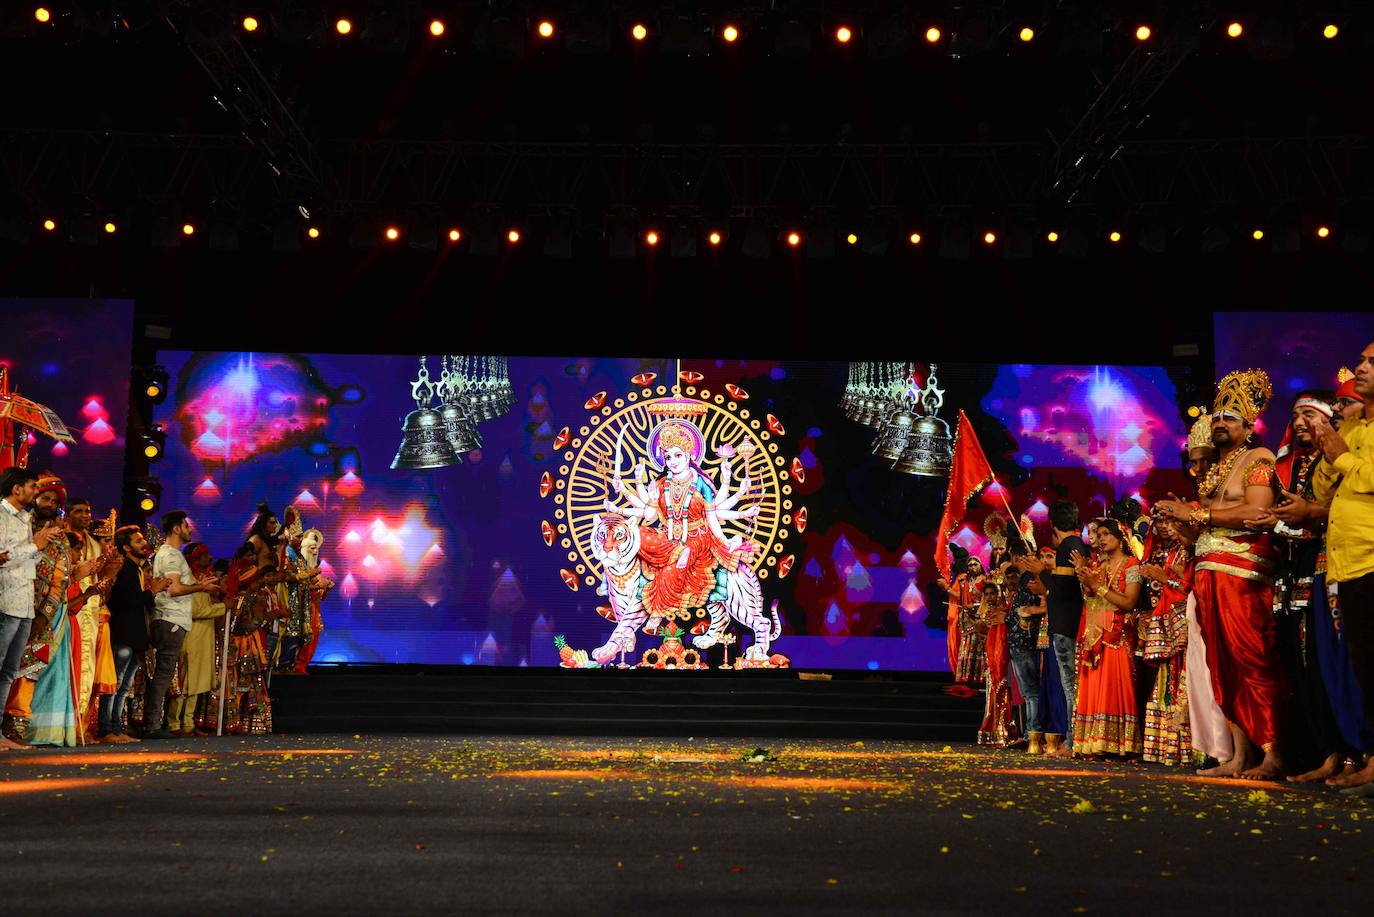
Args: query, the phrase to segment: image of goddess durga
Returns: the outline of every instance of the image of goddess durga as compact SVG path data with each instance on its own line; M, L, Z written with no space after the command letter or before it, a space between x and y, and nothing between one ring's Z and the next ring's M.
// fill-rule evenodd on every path
M700 467L705 444L702 432L689 421L675 419L662 422L651 432L648 442L651 461L663 473L645 486L642 461L637 467L633 487L621 480L618 469L611 488L631 505L627 508L617 505L614 498L606 499L606 511L639 523L639 554L642 564L642 600L652 628L659 617L725 600L729 573L752 556L756 544L738 536L727 540L720 522L756 516L760 508L756 505L738 511L734 508L750 486L746 476L736 488L731 489L729 457L722 458L721 489L717 490Z

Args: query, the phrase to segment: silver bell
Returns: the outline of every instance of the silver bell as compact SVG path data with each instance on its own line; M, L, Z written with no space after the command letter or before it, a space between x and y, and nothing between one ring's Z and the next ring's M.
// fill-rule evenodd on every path
M874 443L873 454L886 463L895 463L900 459L905 449L916 418L910 411L903 407L890 414L884 427Z
M409 414L403 425L403 441L391 465L391 469L404 469L427 470L461 463L461 459L450 442L444 420L440 412L428 407L421 407Z
M455 454L460 455L482 448L481 436L471 415L465 405L460 402L449 402L444 404L440 412L448 440Z

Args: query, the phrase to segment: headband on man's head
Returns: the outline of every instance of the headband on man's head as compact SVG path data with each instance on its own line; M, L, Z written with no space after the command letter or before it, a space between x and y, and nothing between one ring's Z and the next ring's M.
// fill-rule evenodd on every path
M1333 416L1333 409L1331 404L1318 398L1307 395L1298 397L1293 406L1293 411L1306 407L1317 411L1329 419Z

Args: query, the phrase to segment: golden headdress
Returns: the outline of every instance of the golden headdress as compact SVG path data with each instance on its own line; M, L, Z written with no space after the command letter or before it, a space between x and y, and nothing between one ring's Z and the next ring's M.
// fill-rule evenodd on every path
M1336 400L1347 398L1363 401L1363 397L1356 393L1354 387L1355 376L1348 367L1342 367L1337 373L1337 383L1338 387L1335 396Z
M684 423L666 423L658 436L658 444L661 451L665 453L671 448L676 448L689 455L693 453L696 441L692 433Z
M111 509L109 516L93 525L90 530L93 535L99 538L108 540L113 537L118 528L118 515L117 510Z
M1202 415L1194 423L1187 438L1187 450L1190 456L1193 450L1203 448L1215 449L1211 436L1211 419L1209 415Z
M1218 385L1217 395L1213 408L1213 413L1228 411L1236 413L1248 423L1253 423L1264 409L1274 394L1268 375L1262 370L1233 371L1225 376Z
M988 539L989 543L993 550L999 552L1005 549L1007 545L1007 522L999 513L992 513L986 519L983 526L985 535Z

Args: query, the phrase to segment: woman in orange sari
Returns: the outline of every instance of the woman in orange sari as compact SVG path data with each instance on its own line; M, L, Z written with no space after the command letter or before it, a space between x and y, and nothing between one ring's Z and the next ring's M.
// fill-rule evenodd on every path
M1095 537L1096 553L1093 561L1077 556L1074 561L1086 600L1078 640L1078 693L1073 719L1073 748L1075 755L1139 755L1143 749L1141 725L1138 718L1132 666L1135 631L1134 612L1143 586L1138 561L1128 550L1127 534L1116 519L1108 518L1099 520Z

